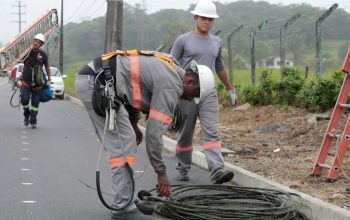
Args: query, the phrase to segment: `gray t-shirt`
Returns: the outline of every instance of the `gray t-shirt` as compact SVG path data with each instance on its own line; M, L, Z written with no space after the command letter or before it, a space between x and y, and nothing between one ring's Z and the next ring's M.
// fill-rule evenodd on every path
M214 73L219 72L225 68L221 52L221 39L215 35L209 34L209 36L205 37L196 36L193 32L188 32L181 35L176 39L172 48L171 53L178 61L183 68L186 69L189 67L191 60L195 60L199 64L208 66Z

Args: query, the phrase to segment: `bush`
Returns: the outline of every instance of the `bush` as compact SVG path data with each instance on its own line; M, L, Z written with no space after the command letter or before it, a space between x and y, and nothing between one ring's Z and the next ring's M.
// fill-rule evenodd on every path
M284 73L285 71L285 76L282 80L281 82L277 83L275 88L277 93L276 95L277 103L279 104L296 106L298 102L299 101L295 98L303 86L304 84L304 79L301 75L296 69L292 68L285 68Z
M338 94L341 87L344 75L343 71L336 71L329 80L323 79L317 79L306 84L304 79L296 69L286 68L284 77L281 82L275 83L272 79L271 74L272 72L268 70L263 71L259 80L260 84L256 87L252 86L246 87L241 91L241 99L254 105L265 105L276 104L286 106L302 107L312 111L324 111L333 107L337 99Z
M259 79L259 86L256 87L252 86L244 88L242 92L242 97L245 102L248 102L254 105L269 105L274 103L273 93L274 87L274 83L272 79L272 71L270 70L263 70Z
M307 84L303 88L300 92L299 95L300 104L299 107L302 107L312 111L324 111L333 107L337 99L341 86L342 82L341 75L345 75L339 71L334 73L331 80L322 79L318 79Z

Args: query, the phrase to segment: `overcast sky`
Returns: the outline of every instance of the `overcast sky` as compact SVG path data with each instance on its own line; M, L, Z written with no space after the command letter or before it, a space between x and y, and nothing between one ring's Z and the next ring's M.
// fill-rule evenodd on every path
M84 20L88 20L105 14L107 5L106 0L71 0L69 1L64 1L64 18L66 24L71 21L78 22ZM0 7L1 11L0 16L0 41L3 45L5 44L18 34L18 23L14 22L19 20L18 15L19 8L18 10L19 0L0 0ZM60 17L61 9L61 0L21 0L21 5L26 6L21 9L24 14L22 16L22 20L27 22L22 24L22 30L32 23L49 9L56 8ZM133 5L137 3L145 3L149 14L165 8L188 9L191 3L197 3L198 0L124 0L128 4ZM343 8L350 13L350 0L338 0L340 1L329 0L264 0L272 4L280 4L284 5L306 3L310 4L314 6L321 7L326 9L330 7L335 3L339 3L339 8ZM215 0L224 3L234 2L238 0Z

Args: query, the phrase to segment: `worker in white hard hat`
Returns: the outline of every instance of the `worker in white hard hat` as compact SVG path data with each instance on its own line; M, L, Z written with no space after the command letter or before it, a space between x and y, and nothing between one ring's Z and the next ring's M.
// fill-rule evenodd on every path
M207 67L193 62L187 70L183 70L171 56L149 51L142 51L131 50L127 51L116 51L100 56L85 66L79 71L74 84L76 93L86 108L99 137L105 137L101 141L106 144L106 149L109 159L113 192L112 207L120 210L113 210L112 220L145 220L151 218L142 214L136 207L140 208L135 201L129 201L132 190L130 176L126 162L133 168L137 159L136 155L137 145L141 143L143 136L137 125L140 116L138 112L142 111L148 115L145 137L147 154L154 171L157 175L157 190L158 196L171 197L171 192L170 188L171 184L168 178L166 165L163 155L163 142L162 137L171 125L174 118L175 108L180 99L199 102L207 97L215 88L215 83L212 71ZM103 95L93 88L101 88L99 84L99 77L106 84L112 81L114 86L106 87L113 88L113 92L117 98L110 97L113 104L112 108L116 110L114 123L117 128L105 131L105 124L108 118L102 97L107 95Z
M38 33L33 39L31 49L27 55L23 59L24 66L22 74L21 83L21 103L23 107L24 113L24 125L28 127L29 123L34 130L37 126L37 116L39 108L39 103L41 91L44 85L51 85L51 75L49 63L47 54L42 50L40 49L45 42L45 37L42 33ZM44 73L43 68L45 68L47 75L47 79Z
M198 104L194 102L181 101L182 110L182 114L184 118L182 128L178 137L176 149L176 155L178 159L178 166L179 174L177 179L181 181L189 181L189 171L191 167L193 146L193 136L197 117L199 118L201 127L201 142L207 162L210 173L210 178L211 182L218 184L229 182L234 176L233 172L225 169L224 160L221 151L222 147L218 129L219 119L219 104L216 90L214 89L206 98L201 100ZM198 64L208 66L218 77L224 85L229 96L232 105L235 105L237 98L234 87L230 82L226 73L221 51L221 39L209 33L213 26L215 19L219 17L216 12L216 7L214 3L208 0L204 0L199 2L191 12L194 16L195 26L194 30L178 36L172 48L171 53L180 63L183 69L188 68L192 59L196 60Z

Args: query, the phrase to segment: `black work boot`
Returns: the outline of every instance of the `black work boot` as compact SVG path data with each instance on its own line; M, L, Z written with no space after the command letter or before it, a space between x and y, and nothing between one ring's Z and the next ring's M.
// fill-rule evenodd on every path
M227 171L222 172L215 181L214 184L221 184L231 181L234 176L234 173L231 171L229 171L225 170Z
M37 127L36 123L31 123L31 127L32 129L36 129Z
M152 220L152 217L148 216L147 216L143 214L136 208L128 212L120 213L113 213L111 219L114 220Z
M24 126L28 126L29 124L29 117L25 117L24 120Z

